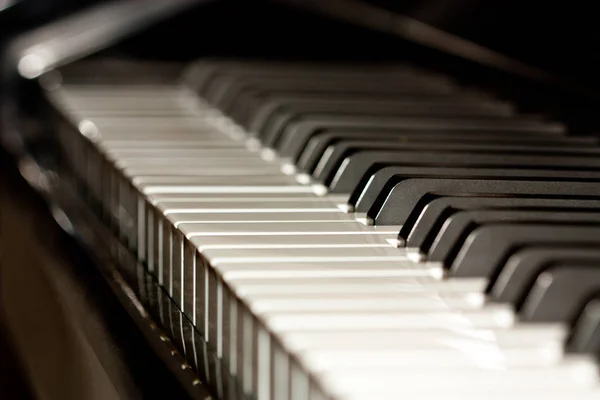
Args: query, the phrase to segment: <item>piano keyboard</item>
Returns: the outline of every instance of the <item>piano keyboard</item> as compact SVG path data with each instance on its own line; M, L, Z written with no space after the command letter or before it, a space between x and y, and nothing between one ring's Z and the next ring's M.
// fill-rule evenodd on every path
M107 222L136 255L197 330L226 373L236 378L243 395L261 400L445 398L450 399L595 399L600 393L596 356L600 347L600 247L600 151L594 138L567 136L564 125L535 116L521 115L509 104L440 76L403 65L353 67L341 65L284 64L202 61L191 66L178 84L106 84L65 79L61 86L47 92L52 103L77 130L61 129L60 142L78 179ZM221 382L215 384L218 397L235 399L236 391Z

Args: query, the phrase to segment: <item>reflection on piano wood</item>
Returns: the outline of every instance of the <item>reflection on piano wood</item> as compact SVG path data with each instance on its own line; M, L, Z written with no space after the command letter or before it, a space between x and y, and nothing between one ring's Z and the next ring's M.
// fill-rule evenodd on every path
M47 121L59 147L61 177L74 185L87 205L117 240L108 250L134 295L186 362L182 368L191 369L208 384L216 398L274 400L441 398L462 399L597 398L600 393L597 356L600 351L600 163L596 137L572 135L565 122L521 111L520 104L496 97L492 92L431 68L431 61L315 61L319 56L292 61L205 58L191 63L158 63L139 61L122 64L100 57L52 69L117 41L105 32L131 30L124 10L112 9L115 20L91 41L79 40L73 48L56 39L57 59L35 58L42 53L19 53L18 72L27 79L39 78L37 118ZM135 22L152 20L164 5L155 5L131 19ZM81 29L83 18L64 26L62 37Z

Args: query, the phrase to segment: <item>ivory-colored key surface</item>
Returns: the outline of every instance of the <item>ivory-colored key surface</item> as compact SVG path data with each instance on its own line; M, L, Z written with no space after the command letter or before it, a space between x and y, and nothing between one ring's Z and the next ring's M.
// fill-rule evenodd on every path
M294 185L280 186L269 186L261 185L243 186L237 185L233 186L225 184L224 185L204 186L197 185L193 186L175 185L148 186L143 189L143 193L148 195L157 194L244 194L248 195L253 194L261 194L270 193L283 195L286 194L294 194L301 193L314 194L313 189L308 187Z
M277 198L273 199L258 197L256 198L248 198L242 201L238 200L223 201L223 199L216 201L208 199L201 202L199 200L185 201L159 201L155 204L165 215L172 214L201 214L218 212L229 213L245 212L260 213L276 213L285 212L290 213L339 212L340 210L334 202L324 199L316 198L312 197L303 199L293 198Z
M155 131L149 128L141 130L118 128L114 128L107 132L106 130L98 131L99 145L107 149L119 148L134 149L148 149L152 151L158 143L163 143L167 144L167 148L179 148L183 145L190 144L206 144L211 143L218 144L224 142L239 145L244 144L239 141L234 141L217 132L211 126L204 126L200 127L180 127L171 129L167 136L160 130ZM79 125L90 125L97 128L92 121L85 120L85 123L80 121ZM202 151L202 146L197 148Z
M237 268L233 270L222 268L220 272L223 279L234 282L239 279L260 279L264 280L268 279L289 278L339 278L384 277L388 278L403 277L434 277L439 276L438 270L432 269L399 269L378 267L376 263L369 261L375 264L372 269L344 267L344 268L326 268L311 269L304 266L299 266L295 269L291 269L289 266L283 267L274 267L272 271L267 268L257 270ZM322 261L326 264L327 260Z
M404 349L436 348L450 346L454 344L467 346L471 344L476 346L481 343L510 348L528 347L534 345L547 346L549 352L563 352L563 342L567 336L567 327L560 325L529 326L524 324L518 324L513 327L507 328L464 328L446 327L438 329L416 330L383 330L379 331L349 330L332 335L330 332L308 331L287 332L282 338L291 351L299 352L310 349L362 348L383 349L389 348Z
M295 181L287 177L279 176L258 176L254 175L246 176L242 175L231 178L232 177L212 176L202 176L204 177L179 175L177 176L150 176L144 175L135 177L132 180L135 185L142 190L148 189L164 185L186 185L198 187L202 185L211 186L215 186L219 185L230 186L242 185L247 186L282 185L294 185Z
M450 368L455 369L482 368L495 369L518 368L531 368L550 369L561 365L561 360L551 354L547 354L545 346L538 347L532 346L525 348L500 348L484 344L462 344L456 343L445 348L407 349L397 350L392 348L375 350L350 348L331 350L322 348L300 353L299 358L317 373L322 373L339 368L392 368L412 370ZM496 357L492 356L496 353Z
M245 148L245 144L238 142L227 140L214 139L206 138L204 134L200 139L197 134L193 132L189 134L178 134L174 131L170 136L178 139L175 141L171 140L146 138L141 134L139 138L126 137L128 138L104 138L102 143L107 152L111 153L117 150L126 150L133 153L138 152L142 153L150 149L150 151L163 149L167 150L192 149L196 148L200 149L213 148L228 149Z
M113 147L110 151L111 154L123 161L134 163L139 161L169 158L169 159L178 158L224 159L235 158L249 158L253 159L256 157L249 157L248 151L244 148L225 149L215 148L208 149L204 148L166 149L158 149L154 150L144 149L144 152L137 149L116 149Z
M484 291L487 281L480 279L442 280L432 277L388 278L371 277L367 278L362 277L358 278L324 278L320 279L300 278L289 279L281 278L267 280L247 279L240 279L229 282L239 296L247 297L256 294L276 294L321 293L325 292L336 293L372 293L377 287L382 291L396 291L420 293L434 293L440 291L467 293L475 293Z
M365 226L351 220L336 220L329 222L312 222L310 221L303 223L299 221L284 222L274 221L271 223L251 222L235 222L227 224L209 224L189 222L184 222L178 223L178 227L187 237L210 236L224 236L241 235L245 236L262 235L286 235L295 236L319 234L322 235L351 234L366 235L378 232L387 234L391 236L396 235L399 230L392 227L375 227Z
M516 368L504 370L460 369L447 368L427 371L415 371L392 369L385 370L372 368L342 369L332 373L319 373L319 379L332 389L336 395L346 397L351 394L360 394L369 398L372 393L376 399L379 393L393 393L399 398L406 396L429 396L433 395L443 397L445 393L456 393L477 394L486 398L485 392L502 393L506 396L515 391L528 393L533 396L543 388L543 392L557 390L567 393L570 389L575 393L584 388L597 390L591 382L598 377L590 378L593 373L590 365L575 364L567 366L544 369L534 368Z
M245 248L238 249L218 248L205 249L203 253L211 262L212 265L222 265L234 263L256 264L265 263L273 263L296 262L302 262L302 260L319 259L339 259L343 261L350 258L354 259L379 257L392 260L392 266L402 270L402 266L396 264L395 260L409 260L399 250L388 245L379 246L371 245L367 246L347 247L342 250L340 247L311 247L307 246L303 247L285 247L273 248L269 247Z
M186 165L177 169L173 168L166 168L159 165L145 165L141 166L126 166L121 168L125 175L133 177L142 176L160 176L164 177L169 176L222 177L228 178L230 176L241 177L264 176L274 176L278 171L269 166L258 165L253 167L238 167L208 168L202 169L202 172L198 172L198 167L191 165Z
M383 292L374 288L372 293L344 293L299 294L292 296L263 295L257 294L247 299L253 310L259 312L293 312L300 311L304 312L325 310L338 311L365 310L389 310L393 309L400 310L431 310L435 309L444 310L476 309L480 307L478 303L471 301L468 294L449 294L441 293L416 295L415 293Z
M162 165L165 168L186 168L191 167L204 168L235 167L253 166L262 167L265 165L264 161L253 158L237 158L219 159L215 160L192 157L186 158L152 158L134 161L128 160L117 161L116 165L121 168L133 168ZM297 185L297 182L293 181L289 181Z
M266 232L260 235L246 235L242 234L230 235L221 234L217 235L197 235L189 237L190 241L201 251L213 248L229 248L233 249L240 248L312 248L319 247L343 249L357 245L361 245L369 247L372 245L381 246L389 246L391 241L395 240L396 232L382 232L357 231L353 232L329 232L325 234L322 232L315 232L311 234L300 235L296 234L283 235L278 232Z
M501 308L494 313L487 310L466 310L427 312L420 310L413 312L401 312L380 310L376 312L372 311L366 312L347 312L277 313L273 312L262 316L274 330L283 334L289 331L332 331L357 330L416 329L436 329L444 327L458 328L468 328L479 327L483 328L510 327L515 323L508 309Z
M197 213L187 213L167 214L177 227L182 224L200 224L221 222L226 223L262 222L267 223L282 223L287 222L308 223L335 223L354 222L354 219L350 216L341 212L329 212L331 211L315 212L286 212L286 208L279 212L269 212L266 210L259 210L260 212L256 212L247 209L231 210L228 212L224 209L219 212Z
M256 201L270 202L273 201L287 201L292 199L298 201L309 201L326 200L336 204L347 200L348 195L329 195L322 197L316 197L314 193L310 191L295 193L280 193L274 192L254 193L234 192L224 193L215 192L213 193L208 192L202 193L153 193L146 196L154 205L162 201L179 202L183 202L194 201L201 205L204 202L217 201L221 202Z

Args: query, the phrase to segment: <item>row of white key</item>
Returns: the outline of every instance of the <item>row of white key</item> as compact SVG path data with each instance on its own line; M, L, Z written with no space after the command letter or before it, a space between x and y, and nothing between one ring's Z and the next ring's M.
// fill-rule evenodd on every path
M486 305L481 294L486 283L479 280L444 280L440 265L416 264L408 259L404 251L393 246L400 227L376 227L363 225L339 207L345 196L318 196L310 186L300 184L292 177L281 173L277 160L267 161L247 149L239 130L216 112L173 87L115 87L91 88L66 86L54 98L88 131L97 132L90 137L164 216L196 246L235 293L309 373L316 377L328 394L345 399L395 399L404 394L433 399L441 395L459 398L524 398L543 394L549 398L590 398L598 394L597 366L588 359L562 355L566 328L558 326L528 327L515 322L511 309ZM263 365L272 358L259 354L271 347L259 344L257 397L261 400L304 400L309 388L294 387L290 394L273 380L278 376ZM220 316L227 304L218 304Z

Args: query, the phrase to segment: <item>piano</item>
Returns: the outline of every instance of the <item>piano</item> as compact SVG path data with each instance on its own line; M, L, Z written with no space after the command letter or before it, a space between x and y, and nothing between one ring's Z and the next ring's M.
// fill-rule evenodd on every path
M145 398L293 400L492 399L596 399L600 394L600 162L595 110L599 100L591 62L580 68L558 58L548 43L529 55L526 29L516 21L502 46L482 21L492 22L487 3L465 2L450 11L442 2L328 1L201 1L100 2L10 38L2 57L0 277L3 333L13 345L14 369L21 371L32 398L134 399ZM501 17L534 10L506 5L492 7Z

